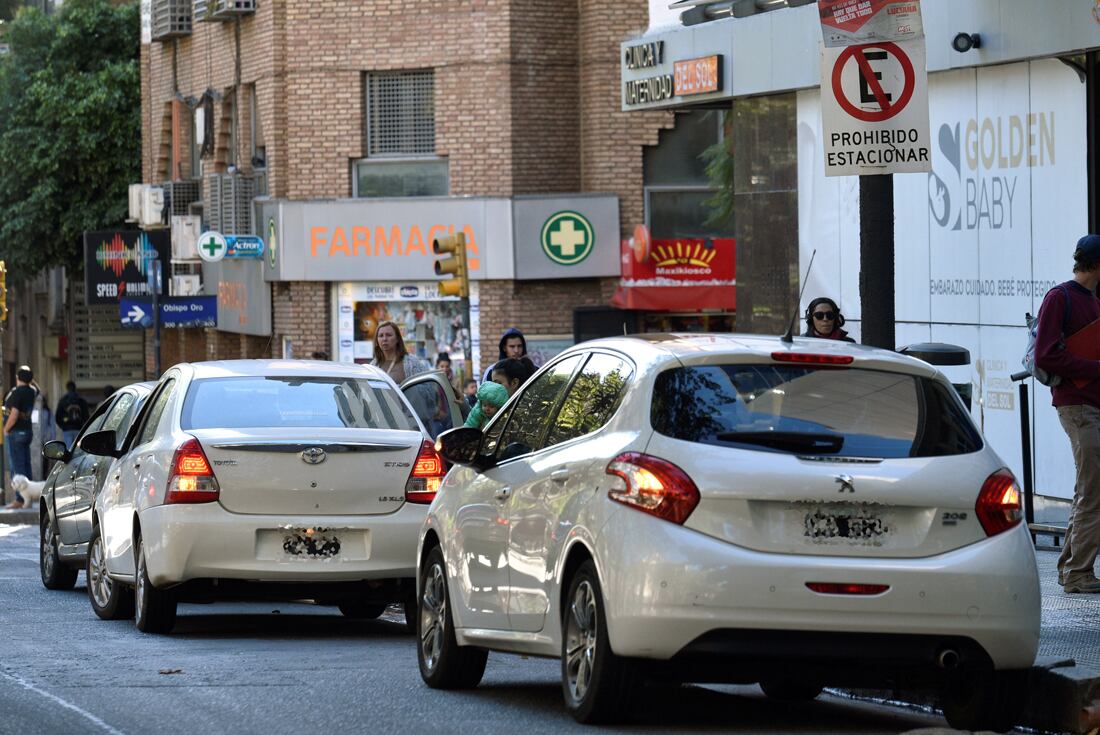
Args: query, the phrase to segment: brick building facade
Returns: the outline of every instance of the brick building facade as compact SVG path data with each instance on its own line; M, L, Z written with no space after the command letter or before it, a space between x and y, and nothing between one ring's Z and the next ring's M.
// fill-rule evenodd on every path
M621 233L643 221L643 146L657 144L659 130L672 126L672 112L624 113L620 111L619 42L644 29L648 17L646 0L464 0L430 7L420 0L346 2L338 0L262 0L253 13L228 22L194 22L191 34L142 45L143 178L150 183L196 178L191 155L194 110L206 95L213 118L213 143L202 156L202 173L254 170L254 128L263 135L267 195L274 200L306 201L347 198L354 194L354 162L367 157L365 74L396 70L434 70L435 155L447 162L449 196L507 197L562 193L603 192L618 195ZM332 281L273 282L271 337L229 334L210 329L166 333L162 342L162 365L181 359L277 356L291 343L295 357L332 349L335 342ZM617 277L552 280L486 280L481 282L481 364L495 360L497 336L509 325L539 335L571 335L574 306L608 305Z

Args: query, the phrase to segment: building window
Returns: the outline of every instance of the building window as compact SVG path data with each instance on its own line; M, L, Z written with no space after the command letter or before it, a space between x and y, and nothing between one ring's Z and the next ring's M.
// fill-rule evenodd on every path
M659 145L645 149L644 168L646 217L654 239L669 239L714 236L728 234L707 223L713 211L706 203L715 196L716 190L707 175L703 154L709 147L722 140L722 115L720 111L694 111L677 114L675 128L660 132Z
M353 195L359 197L391 197L446 196L449 192L449 168L447 160L436 156L434 97L434 72L430 70L367 73L364 78L364 148L367 157L354 163L352 178Z

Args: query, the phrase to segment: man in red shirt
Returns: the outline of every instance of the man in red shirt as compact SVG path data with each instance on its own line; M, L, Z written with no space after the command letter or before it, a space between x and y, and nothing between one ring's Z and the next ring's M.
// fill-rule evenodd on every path
M1100 582L1095 575L1094 565L1100 546L1100 361L1079 357L1065 349L1063 340L1100 317L1100 300L1096 293L1100 280L1100 235L1091 234L1079 239L1074 255L1074 278L1050 290L1041 304L1035 346L1035 364L1047 372L1062 377L1062 382L1051 388L1053 403L1071 443L1077 472L1074 496L1063 550L1057 564L1060 583L1068 593L1100 593ZM1088 383L1078 389L1073 379L1088 379Z

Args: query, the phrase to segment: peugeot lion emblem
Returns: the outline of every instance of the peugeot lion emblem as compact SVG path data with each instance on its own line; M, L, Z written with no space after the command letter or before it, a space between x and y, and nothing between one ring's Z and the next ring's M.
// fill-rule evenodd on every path
M313 465L316 465L324 462L327 456L325 450L319 447L312 447L301 452L300 456L303 462Z
M853 479L850 475L844 474L835 476L834 481L841 485L838 492L843 493L846 491L850 493L855 493Z

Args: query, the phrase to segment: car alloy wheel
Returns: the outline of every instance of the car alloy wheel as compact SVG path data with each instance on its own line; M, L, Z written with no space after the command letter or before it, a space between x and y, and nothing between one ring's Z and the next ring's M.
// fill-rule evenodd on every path
M113 581L110 577L106 567L104 544L99 526L93 528L86 561L86 574L88 595L93 612L100 618L106 620L119 620L134 616L134 594L130 587Z
M56 590L68 590L74 588L79 571L59 561L58 552L59 541L55 523L49 513L45 512L40 522L40 575L42 583L47 589Z
M135 590L135 624L140 631L150 633L169 633L175 625L177 602L173 590L154 588L149 579L143 543L140 537L134 541L137 552Z
M568 688L574 702L583 701L591 683L599 632L594 591L588 580L583 580L576 588L566 616L565 639L565 669Z
M88 554L87 581L89 592L98 608L105 608L111 602L112 581L106 572L101 535L97 534L92 539Z
M426 576L420 609L420 646L425 665L430 672L436 669L443 648L447 609L445 574L439 564L432 564Z
M459 689L476 687L484 674L488 653L485 649L458 645L455 635L453 618L447 586L446 565L440 548L436 546L429 551L420 569L417 623L417 649L418 667L422 678L429 687L440 689Z

